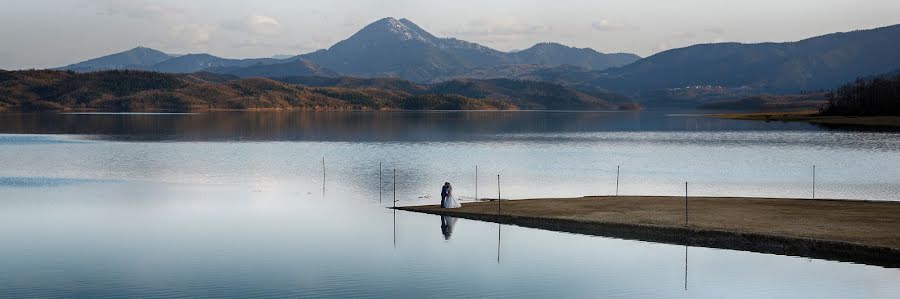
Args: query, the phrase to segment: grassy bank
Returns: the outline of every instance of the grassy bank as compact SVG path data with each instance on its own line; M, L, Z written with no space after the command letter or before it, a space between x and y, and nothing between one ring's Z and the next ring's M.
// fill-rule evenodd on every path
M688 226L685 226L685 205L683 197L652 197L622 196L618 197L593 197L558 199L538 199L502 201L499 215L497 202L466 203L460 209L442 209L438 206L403 207L398 209L566 232L685 245L740 250L845 261L900 268L900 202L890 202L756 198L725 198L697 197L689 198Z
M814 111L799 111L795 112L769 112L747 113L711 114L708 116L727 119L768 121L781 121L804 122L831 125L871 126L892 127L900 127L900 116L823 116Z

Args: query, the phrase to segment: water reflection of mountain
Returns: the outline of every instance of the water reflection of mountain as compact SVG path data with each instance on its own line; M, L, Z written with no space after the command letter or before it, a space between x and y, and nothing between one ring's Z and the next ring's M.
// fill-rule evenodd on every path
M506 111L502 112L227 112L192 114L0 114L0 133L56 134L89 134L116 140L143 140L194 141L205 140L274 141L281 140L344 141L475 141L496 139L498 134L556 133L623 131L676 131L806 129L815 128L809 125L793 123L770 123L739 121L710 118L699 116L673 116L663 112L573 112Z

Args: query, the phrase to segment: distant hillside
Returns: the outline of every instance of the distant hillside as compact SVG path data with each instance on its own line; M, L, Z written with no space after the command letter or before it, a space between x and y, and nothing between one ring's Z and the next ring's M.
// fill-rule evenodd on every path
M253 66L264 64L271 64L282 63L285 61L271 58L247 59L231 59L223 58L207 54L188 54L166 60L148 67L142 68L142 70L146 70L169 73L190 73L202 71L213 71L218 68L225 68L230 69Z
M290 77L277 79L282 81L306 86L352 88L356 89L367 88L373 88L385 90L395 90L413 94L453 94L471 98L484 98L504 100L514 104L518 109L553 110L565 109L584 110L633 109L635 104L630 98L621 95L600 90L580 91L558 84L545 82L505 79L490 79L486 80L464 79L458 79L432 84L420 84L401 79L381 78L358 78L348 77L334 78L312 77Z
M509 80L463 80L424 86L397 79L313 78L308 80L326 83L319 86L293 84L267 79L237 79L233 76L209 73L181 74L169 74L139 71L113 71L82 73L58 71L0 71L0 111L87 110L112 111L183 111L217 109L292 109L325 110L377 109L436 110L530 109L608 109L616 107L599 97L571 90L557 84Z
M265 64L259 64L245 67L215 68L208 69L208 71L218 73L229 74L244 78L251 77L266 77L271 78L301 76L311 76L334 77L340 76L339 73L302 59L294 59L288 63Z
M726 43L697 45L663 52L619 68L608 70L605 74L581 75L593 84L619 91L647 90L702 85L713 85L729 87L747 86L760 91L781 91L794 92L802 90L830 89L858 77L883 73L900 68L900 24L882 28L824 35L795 42L750 44Z
M545 65L549 66L568 65L575 66L591 70L604 70L608 68L622 66L638 61L641 57L634 54L626 53L620 53L604 54L589 48L575 48L556 43L539 43L525 50L511 53L512 58L516 64Z
M124 69L142 69L172 58L174 56L156 50L142 47L138 47L133 49L123 52L105 56L66 66L59 69L70 70L81 72L109 70Z
M476 80L464 79L436 83L430 86L431 92L439 94L456 94L468 97L479 98L490 98L508 100L521 109L552 110L572 109L579 110L595 110L610 109L614 107L610 101L626 101L630 103L630 99L611 94L589 94L582 92L553 83L504 79Z

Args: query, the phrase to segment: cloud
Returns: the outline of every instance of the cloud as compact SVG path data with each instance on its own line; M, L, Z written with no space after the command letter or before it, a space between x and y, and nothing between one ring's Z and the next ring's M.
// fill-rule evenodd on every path
M124 17L135 20L141 20L152 24L162 35L163 44L175 50L206 50L216 29L213 25L194 22L192 17L182 8L164 5L144 0L85 0L88 4L98 9L97 15L112 17Z
M212 36L216 29L213 25L193 24L185 24L183 25L176 25L170 27L169 35L174 39L170 42L193 49L205 49L208 45L212 38Z
M635 26L623 25L619 25L611 24L607 19L603 19L592 23L591 26L594 30L606 32L633 31L639 29Z
M252 14L240 20L236 20L225 22L222 27L229 30L258 35L275 35L283 32L283 28L280 22L273 17L262 15Z
M704 29L704 32L716 35L724 35L725 33L725 29L720 27L710 27Z
M492 17L490 18L481 18L473 20L466 24L462 30L450 31L442 31L441 35L455 37L463 39L472 39L497 44L512 43L532 40L538 35L551 33L553 29L549 26L541 25L530 25L511 17Z
M182 18L185 16L183 10L177 8L165 6L159 4L141 0L87 0L88 3L99 8L98 15L111 16L116 16L120 15L135 19L154 20L168 20Z

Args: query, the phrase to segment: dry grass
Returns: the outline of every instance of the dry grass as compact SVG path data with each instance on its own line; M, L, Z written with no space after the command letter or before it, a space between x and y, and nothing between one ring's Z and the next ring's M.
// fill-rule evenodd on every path
M892 202L758 198L728 198L694 197L689 199L689 227L695 229L823 240L900 249L900 203ZM684 223L684 197L623 196L619 197L594 197L502 201L502 215L548 219L571 220L586 223L603 223L641 225L665 227L682 227ZM492 215L497 213L497 202L465 203L462 208L452 210L453 213ZM408 210L439 214L443 211L451 211L437 206L405 207Z

